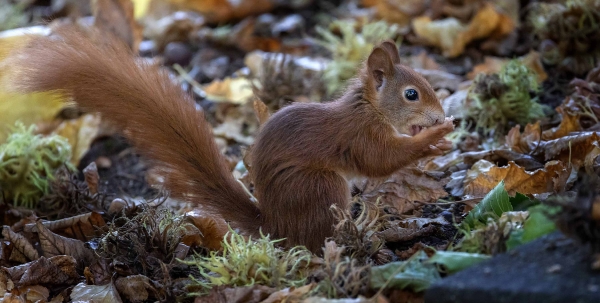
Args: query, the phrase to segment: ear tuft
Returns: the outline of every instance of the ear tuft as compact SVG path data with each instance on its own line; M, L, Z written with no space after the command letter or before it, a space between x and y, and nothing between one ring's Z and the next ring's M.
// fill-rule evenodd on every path
M374 81L377 89L383 84L384 77L388 77L392 76L393 72L393 63L387 51L382 48L378 46L379 47L374 48L367 60L367 68L369 75Z
M386 40L380 44L380 47L386 51L389 55L391 60L392 60L393 64L400 64L401 60L400 61L399 51L396 45L393 41L389 40Z

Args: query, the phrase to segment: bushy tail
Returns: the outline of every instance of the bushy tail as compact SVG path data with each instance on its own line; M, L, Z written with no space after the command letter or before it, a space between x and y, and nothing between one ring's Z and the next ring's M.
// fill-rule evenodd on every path
M255 203L251 202L243 187L234 179L214 141L210 125L205 121L203 113L196 110L193 99L174 82L165 70L136 58L125 44L115 38L107 37L108 33L91 32L72 26L64 26L55 30L52 36L33 37L29 44L8 59L10 64L17 70L14 85L20 92L59 90L72 97L84 109L101 113L104 119L108 119L126 131L126 135L140 153L158 165L166 177L165 187L171 192L171 196L199 204L209 211L219 214L233 225L254 234L261 224L260 211ZM103 35L100 40L89 38L90 34L96 37Z

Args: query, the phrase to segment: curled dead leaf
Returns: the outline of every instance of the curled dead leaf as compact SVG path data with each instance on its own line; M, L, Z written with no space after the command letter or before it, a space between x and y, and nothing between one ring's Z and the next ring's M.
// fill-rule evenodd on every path
M3 226L2 235L5 239L9 241L13 246L11 255L10 260L18 262L24 263L28 261L35 260L39 258L39 254L33 246L23 235L13 232L9 226Z
M122 301L116 288L112 282L105 285L87 285L84 283L80 283L75 286L72 291L70 297L72 301L92 302L101 303L118 303L122 302Z
M101 118L99 114L86 114L76 119L64 121L52 132L66 138L72 148L72 154L71 163L77 166L82 157L86 154L90 147L92 142L100 133L101 122Z
M63 234L69 237L83 241L87 241L94 237L98 237L102 235L100 228L106 226L106 223L100 214L95 212L92 212L54 221L39 221L35 223L30 223L25 225L24 230L27 232L38 232L37 225L40 224L50 231L57 233Z
M270 294L274 293L276 289L261 285L257 285L238 287L232 288L224 285L222 286L213 287L210 291L208 295L200 297L196 297L194 303L216 303L214 302L222 303L229 302L234 303L257 302L255 303L261 302L269 297Z
M514 26L506 26L505 21L501 14L496 11L492 4L486 2L473 17L467 25L453 17L440 20L433 20L427 16L418 17L412 20L412 26L416 35L431 44L441 48L444 56L451 57L455 57L461 54L468 43L474 40L488 37L493 34L498 35L504 35L513 30Z
M52 232L43 225L41 221L37 221L36 226L40 242L40 247L45 257L51 257L61 255L66 255L74 257L80 265L89 265L95 260L96 256L90 249L86 247L82 241L75 239L64 237L56 234Z
M158 284L147 277L143 275L131 275L133 276L121 277L117 278L114 284L119 294L131 302L144 302L151 298L157 299L158 292L157 287L162 289L162 285Z
M473 67L472 71L466 75L467 79L473 80L478 74L483 73L489 74L496 73L500 72L502 66L509 62L511 60L507 58L502 58L496 57L486 56L483 63L481 63ZM548 76L544 69L540 56L539 52L531 51L526 55L518 58L524 65L536 74L539 83L545 81L548 77Z
M85 181L89 189L91 194L95 194L98 193L98 186L99 178L98 170L97 166L95 162L92 162L83 170Z
M505 188L511 196L517 192L528 195L555 192L565 188L567 180L571 172L563 162L557 161L548 161L543 168L530 172L527 171L513 162L504 167L498 167L485 160L479 160L468 173L475 177L470 180L465 179L465 194L473 196L483 196L490 192L500 181L505 180ZM485 162L488 165L480 165Z
M448 195L443 186L443 182L427 174L419 168L415 167L407 167L398 171L384 181L378 180L369 180L363 185L358 187L362 188L362 197L368 201L375 202L379 197L385 203L394 207L401 213L414 209L413 201L417 201L426 203L435 201L440 198Z
M522 134L520 131L520 126L518 125L512 128L507 135L505 140L505 144L513 151L525 154L529 154L535 151L539 147L541 140L541 129L539 121L534 124L527 124Z
M68 285L77 281L79 281L80 277L76 270L76 261L73 257L61 255L49 258L43 257L43 256L34 261L21 265L8 268L3 268L9 275L11 280L15 283L15 286L42 285L48 286L61 285Z
M564 108L561 106L555 109L562 117L560 124L556 127L546 130L542 134L542 140L551 140L560 138L568 135L574 132L577 132L582 130L579 120L581 115L576 114L572 114L565 112Z

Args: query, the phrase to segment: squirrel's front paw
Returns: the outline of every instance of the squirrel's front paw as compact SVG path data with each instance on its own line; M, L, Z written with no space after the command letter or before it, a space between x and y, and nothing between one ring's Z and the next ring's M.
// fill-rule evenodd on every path
M444 122L430 127L421 132L417 135L424 140L432 143L430 144L437 144L437 141L443 138L447 134L454 130L454 117L447 117Z
M453 145L451 141L447 140L444 138L443 138L439 140L438 141L435 145L435 147L443 151L447 151L452 149Z

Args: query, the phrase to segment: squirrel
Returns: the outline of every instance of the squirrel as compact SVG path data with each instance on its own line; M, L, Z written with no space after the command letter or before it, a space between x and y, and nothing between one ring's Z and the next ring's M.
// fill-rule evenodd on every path
M447 117L430 84L420 75L410 68L401 64L398 50L394 42L384 41L373 49L353 81L340 98L329 102L291 104L274 113L262 126L248 155L251 165L250 176L254 183L255 202L241 183L236 180L214 140L211 127L189 93L183 91L164 68L139 59L126 44L105 34L100 43L89 37L90 31L71 26L57 27L50 36L35 36L8 61L19 69L13 80L18 91L25 92L57 90L73 98L84 111L98 112L121 129L139 153L151 161L165 177L164 185L172 197L188 201L223 219L246 235L257 236L262 232L278 239L285 238L284 246L303 245L313 252L320 254L326 238L333 235L335 220L330 210L332 203L345 208L351 200L348 176L385 177L423 157L439 155L452 147L451 143L442 137L454 129L453 119Z

